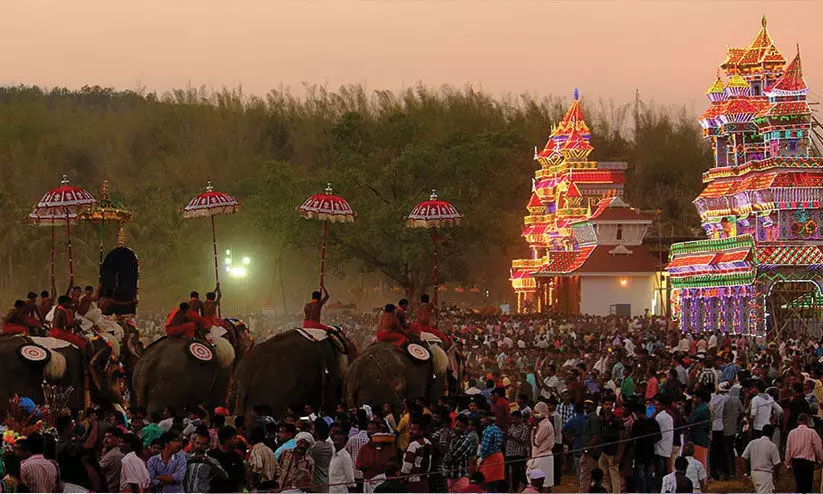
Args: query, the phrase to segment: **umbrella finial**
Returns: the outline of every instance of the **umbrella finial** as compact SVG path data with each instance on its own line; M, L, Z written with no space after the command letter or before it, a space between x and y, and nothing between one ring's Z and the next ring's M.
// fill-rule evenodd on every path
M333 189L331 183L327 183L325 190L325 192L327 195L331 195L333 193Z
M61 185L64 186L68 185L69 184L69 180L67 175L66 174L62 174L61 181Z
M214 188L211 181L209 180L207 183L206 191L209 192L213 192Z
M104 180L104 181L101 188L101 195L103 201L108 200L109 192L109 184L108 180Z
M433 188L430 196L430 200L434 201L438 199L438 195L436 190L434 189Z
M126 234L124 228L121 226L118 232L117 241L117 246L120 247L124 247L126 242Z

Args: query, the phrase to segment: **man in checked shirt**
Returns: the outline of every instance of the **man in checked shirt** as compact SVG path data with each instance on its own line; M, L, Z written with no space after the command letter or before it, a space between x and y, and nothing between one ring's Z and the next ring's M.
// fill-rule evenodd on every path
M464 415L460 415L456 417L454 428L456 437L452 443L449 450L444 459L444 465L447 477L452 483L461 478L469 476L469 465L472 459L476 454L478 449L479 439L478 435L470 425L470 421L468 417Z

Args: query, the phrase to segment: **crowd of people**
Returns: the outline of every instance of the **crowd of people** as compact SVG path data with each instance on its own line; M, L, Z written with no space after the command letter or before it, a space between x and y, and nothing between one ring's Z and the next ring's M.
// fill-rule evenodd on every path
M548 492L555 489L585 492L700 492L712 489L711 482L745 478L752 491L775 492L775 479L782 468L791 471L796 492L811 492L815 468L823 461L820 433L823 417L823 341L806 335L784 335L779 341L725 333L690 335L674 330L664 318L645 318L482 315L453 310L441 312L438 323L467 362L463 373L452 376L463 391L429 403L421 397L395 407L380 403L349 409L341 402L335 410L317 410L295 403L284 417L273 417L265 407L256 407L252 417L232 416L227 408L179 410L167 408L157 416L135 407L126 414L95 409L75 410L60 419L51 432L20 438L2 456L2 492L92 491L155 492L239 492L244 490L304 492ZM365 343L374 340L378 318L371 314L349 315L342 325Z

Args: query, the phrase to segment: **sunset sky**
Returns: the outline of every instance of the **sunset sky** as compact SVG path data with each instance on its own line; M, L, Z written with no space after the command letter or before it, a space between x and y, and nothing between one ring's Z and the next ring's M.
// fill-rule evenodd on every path
M823 2L672 1L456 1L405 1L145 0L135 1L87 0L55 1L31 0L4 0L0 24L0 84L30 84L76 88L94 84L124 89L159 91L188 86L215 88L242 86L248 93L261 94L283 85L299 92L303 82L324 84L331 88L348 83L365 83L369 89L398 89L421 82L430 86L471 84L496 94L529 92L538 95L570 95L576 85L584 96L627 101L638 88L644 99L687 106L697 112L704 103L703 94L728 46L746 46L757 33L762 13L767 15L769 31L787 58L794 55L796 42L800 44L806 76L816 101L823 92Z

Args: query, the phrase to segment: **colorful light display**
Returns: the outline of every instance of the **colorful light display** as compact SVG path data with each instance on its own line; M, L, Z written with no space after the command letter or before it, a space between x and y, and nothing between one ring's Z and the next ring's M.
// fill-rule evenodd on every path
M787 62L772 40L764 16L760 31L747 48L730 48L715 81L706 92L710 105L699 118L704 137L711 141L715 165L703 174L704 189L694 202L708 239L672 245L668 270L673 288L672 305L682 331L720 330L761 336L766 330L767 296L773 284L783 281L816 281L823 279L814 267L823 265L823 250L812 242L823 240L823 159L811 156L811 111L807 102L808 88L804 80L799 49L791 62Z
M651 219L632 209L621 200L627 164L622 162L598 162L588 159L593 149L590 143L591 134L583 116L578 92L575 88L573 101L563 118L553 129L543 150L535 153L534 157L540 167L535 173L522 235L529 244L530 258L513 260L510 279L517 296L517 311L543 312L551 306L553 310L566 313L578 313L580 306L580 281L575 279L584 265L599 270L618 271L624 267L635 272L653 270L647 249L639 244ZM621 240L600 246L597 232L604 233L611 228L613 237L626 222L627 239L639 239L631 249L616 253L611 251ZM616 255L624 262L613 265L609 263ZM589 221L605 224L597 226Z

